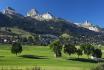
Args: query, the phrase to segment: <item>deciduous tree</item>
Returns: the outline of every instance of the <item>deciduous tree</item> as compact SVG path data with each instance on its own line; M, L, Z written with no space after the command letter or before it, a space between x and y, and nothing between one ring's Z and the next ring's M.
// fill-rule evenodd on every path
M71 44L66 44L64 47L64 53L68 53L70 55L75 53L76 52L76 48L75 45Z
M62 55L61 50L62 52L62 46L60 42L60 40L56 40L50 44L50 48L52 49L56 56L57 57L61 57Z
M22 45L20 43L16 42L12 44L11 53L16 54L17 56L17 54L22 52Z

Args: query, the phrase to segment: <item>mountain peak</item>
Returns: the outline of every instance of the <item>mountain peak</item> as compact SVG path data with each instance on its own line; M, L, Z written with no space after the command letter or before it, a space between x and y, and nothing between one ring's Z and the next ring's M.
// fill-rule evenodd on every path
M50 20L54 18L54 16L49 12L47 12L43 14L39 14L39 12L35 9L31 9L27 14L27 16L34 18L41 21L44 20Z
M34 17L40 14L39 13L36 9L31 9L27 14L27 16Z
M100 31L100 28L94 25L90 22L87 20L83 23L78 25L81 27L83 27L93 31L98 32Z
M47 12L43 14L42 17L43 19L50 20L54 18L54 16L49 12Z
M13 9L13 8L8 6L6 9L15 11L15 9Z
M15 9L14 9L10 7L6 7L8 8L4 9L3 13L6 14L15 14L16 13Z
M82 25L82 26L87 27L93 26L87 19Z

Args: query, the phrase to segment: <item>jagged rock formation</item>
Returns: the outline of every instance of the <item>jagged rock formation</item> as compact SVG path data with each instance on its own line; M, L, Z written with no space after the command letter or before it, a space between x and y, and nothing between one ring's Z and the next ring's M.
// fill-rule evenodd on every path
M27 17L29 17L33 18L37 20L40 20L41 22L42 18L41 15L39 13L36 9L32 9L27 13Z
M13 8L9 7L7 7L3 12L3 14L12 14L10 15L15 14L16 14L16 12Z
M38 20L42 21L43 20L52 20L54 18L52 14L48 12L43 14L41 14L35 9L30 10L27 14L27 16L35 19Z
M42 16L42 18L46 20L50 20L54 19L54 17L51 13L47 12L46 14L45 12Z
M39 15L39 12L35 9L31 9L27 14L27 16L34 17Z
M12 19L13 17L15 19L13 16L20 18L24 18L24 16L19 13L16 12L15 9L11 8L12 7L7 7L7 8L3 10L2 14L6 15L7 16Z
M83 27L96 32L100 32L101 31L100 28L92 24L88 21L86 19L86 21L78 26Z

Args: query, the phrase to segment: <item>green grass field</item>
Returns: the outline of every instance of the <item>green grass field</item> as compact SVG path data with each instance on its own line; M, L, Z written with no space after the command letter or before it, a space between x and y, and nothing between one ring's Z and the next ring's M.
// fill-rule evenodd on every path
M11 50L11 45L4 44L0 44L0 68L4 67L5 68L9 68L13 67L12 68L14 67L21 68L25 70L26 68L30 68L36 66L42 67L43 70L45 69L46 70L89 70L97 65L97 63L94 63L90 61L85 61L87 60L87 56L85 55L84 55L79 58L84 58L84 61L81 61L75 60L73 59L77 58L77 54L76 56L75 54L70 56L66 54L63 53L63 56L60 58L56 58L54 57L54 53L51 51L49 47L43 46L31 46L27 45L29 46L25 45L23 47L23 52L17 56L16 55L11 53L10 48Z

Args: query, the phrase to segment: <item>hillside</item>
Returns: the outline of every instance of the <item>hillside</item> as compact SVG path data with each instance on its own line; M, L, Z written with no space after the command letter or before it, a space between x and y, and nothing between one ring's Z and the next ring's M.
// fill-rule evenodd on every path
M0 30L2 34L9 33L17 35L21 35L23 37L27 37L32 36L31 33L25 31L21 29L14 27L6 27L8 28L4 27L1 27ZM3 33L4 32L6 33Z
M18 13L13 9L9 7L7 9L5 9L5 12L2 13L2 12L0 13L0 27L7 27L10 28L11 31L12 31L12 33L15 33L15 34L22 34L22 35L32 35L30 34L31 32L32 34L42 34L43 35L44 34L45 35L45 34L53 35L58 37L64 33L68 33L74 37L73 39L74 42L79 43L80 42L80 43L83 43L83 42L89 42L89 43L98 43L98 44L103 44L104 41L104 36L103 33L100 32L97 32L81 27L80 27L69 21L66 21L67 20L61 19L61 18L56 18L55 15L54 18L49 18L49 17L51 17L51 15L49 15L49 13L46 14L45 15L43 18L42 16L39 16L37 14L34 14L34 10L33 13L31 15L33 15L33 16L24 16ZM34 18L33 16L35 16ZM36 17L38 17L37 19ZM40 18L38 19L38 18ZM49 19L48 18L49 18ZM41 19L41 20L40 20ZM15 28L16 27L16 28ZM19 31L20 30L20 31Z

